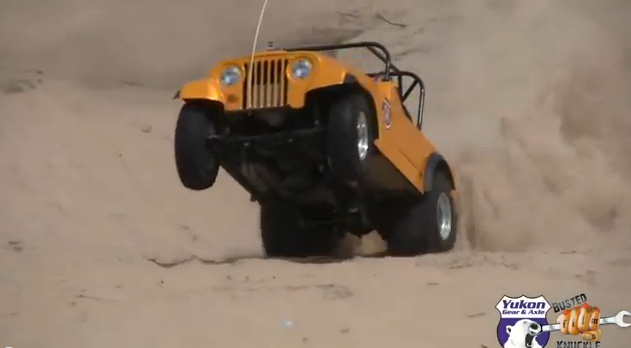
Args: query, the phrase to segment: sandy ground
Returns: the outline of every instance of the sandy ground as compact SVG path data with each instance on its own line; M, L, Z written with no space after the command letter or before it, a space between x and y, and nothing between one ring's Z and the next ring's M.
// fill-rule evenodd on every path
M271 0L260 40L288 44L370 39L389 45L401 67L413 69L425 78L428 89L425 129L456 167L464 212L457 248L449 254L407 258L375 258L367 256L383 247L374 236L348 243L358 256L340 262L262 260L258 232L258 206L225 174L211 191L199 193L184 190L176 176L172 147L175 118L180 105L169 98L182 82L203 74L216 58L249 51L261 1L142 0L26 1L1 0L0 11L0 347L273 347L499 347L495 334L498 318L495 305L503 295L544 295L552 302L583 293L607 315L631 308L631 194L630 128L631 52L627 29L631 8L625 1L546 1L482 0L305 1ZM631 329L606 327L601 347L629 347ZM358 64L368 64L364 57L350 57Z

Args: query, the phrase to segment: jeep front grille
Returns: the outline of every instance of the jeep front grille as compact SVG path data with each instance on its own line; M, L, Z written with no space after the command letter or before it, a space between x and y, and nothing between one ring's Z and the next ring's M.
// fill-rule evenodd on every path
M286 106L287 100L287 80L285 72L288 63L288 59L268 59L264 60L255 60L253 64L251 82L249 75L249 63L244 64L244 68L246 75L243 84L243 109L254 109ZM251 88L248 84L251 83Z

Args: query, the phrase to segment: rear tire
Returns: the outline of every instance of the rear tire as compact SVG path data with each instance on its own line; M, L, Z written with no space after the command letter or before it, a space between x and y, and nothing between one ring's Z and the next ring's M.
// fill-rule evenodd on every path
M333 228L304 225L298 212L288 207L281 204L266 203L261 205L260 216L260 224L262 243L266 256L283 258L294 257L299 258L315 256L330 256L334 251L339 240Z
M427 253L439 253L451 250L455 245L457 233L457 218L454 201L451 195L452 185L448 177L443 172L435 172L432 190L426 193L420 198L415 198L411 201L392 204L384 210L379 212L379 232L387 242L389 251L394 256L414 256Z
M365 162L373 151L374 131L374 115L368 98L361 93L356 92L349 95L341 97L332 106L329 113L326 143L329 162L335 176L345 182L357 182L364 171Z
M208 137L217 133L215 127L211 120L210 112L215 112L213 108L204 107L200 105L187 103L182 107L177 121L174 139L174 147L176 167L180 181L186 188L197 191L208 189L215 183L219 168L219 164L215 155L208 146Z

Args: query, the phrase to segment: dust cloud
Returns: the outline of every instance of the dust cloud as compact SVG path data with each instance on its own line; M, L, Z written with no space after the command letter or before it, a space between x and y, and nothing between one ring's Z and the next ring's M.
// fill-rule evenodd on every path
M623 23L631 11L630 4L619 1L602 1L597 4L578 1L471 1L452 7L445 5L442 18L449 18L449 23L431 22L433 17L420 13L409 16L421 22L418 35L398 39L403 52L416 51L421 53L400 57L399 65L418 70L425 77L428 90L425 128L454 164L459 181L463 215L461 227L468 246L476 250L519 251L541 248L572 248L614 242L628 246L631 208L631 160L628 156L631 143L628 137L631 121L628 117L631 106L631 47ZM375 31L363 34L363 38L376 35Z
M631 71L628 39L604 27L603 22L612 18L595 18L577 2L518 2L513 8L505 9L498 21L492 20L459 43L457 54L461 67L456 74L452 114L454 123L461 121L472 139L464 143L459 142L457 166L461 181L465 215L463 222L468 240L473 248L485 250L525 250L533 248L586 247L605 241L629 244L631 201L631 161L628 156L631 143L628 134L631 124L628 114L631 109ZM598 4L615 13L629 13L630 5L605 1ZM477 121L484 124L485 130L478 131ZM458 125L451 125L457 133Z

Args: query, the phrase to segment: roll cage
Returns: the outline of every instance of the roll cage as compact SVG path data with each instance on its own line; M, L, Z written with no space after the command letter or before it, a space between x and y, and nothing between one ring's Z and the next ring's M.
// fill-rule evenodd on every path
M342 44L307 46L288 48L283 49L286 51L325 51L358 48L366 48L375 56L381 60L385 65L384 70L376 73L368 73L367 75L371 77L381 77L382 81L392 81L393 77L397 79L398 94L404 109L410 118L409 112L405 106L405 101L417 87L420 88L420 93L416 115L416 125L419 130L422 129L423 116L425 93L425 88L423 80L416 74L412 72L398 69L392 62L390 52L382 44L375 42L365 41L363 42L358 42ZM403 86L404 78L408 78L412 80L411 85L404 91Z

